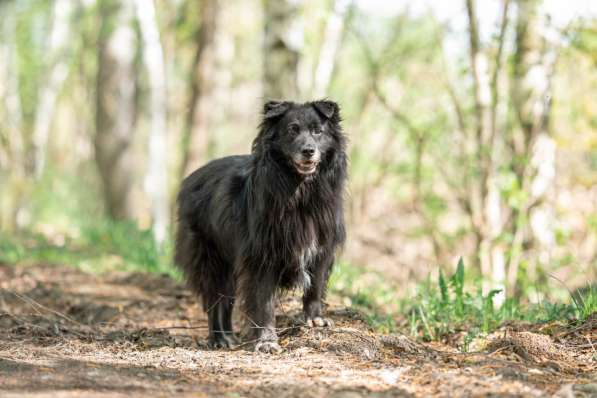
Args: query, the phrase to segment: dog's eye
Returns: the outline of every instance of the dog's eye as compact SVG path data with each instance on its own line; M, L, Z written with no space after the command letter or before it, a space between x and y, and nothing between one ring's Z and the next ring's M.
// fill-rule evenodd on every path
M313 135L318 135L322 134L323 130L323 128L319 126L316 126L312 128L312 131Z
M296 135L298 134L300 129L298 125L296 124L290 124L288 127L288 132L294 135Z

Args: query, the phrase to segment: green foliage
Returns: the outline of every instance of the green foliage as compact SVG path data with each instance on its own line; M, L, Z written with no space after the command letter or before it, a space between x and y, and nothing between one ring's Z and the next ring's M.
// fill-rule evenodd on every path
M590 57L595 65L597 65L597 31L594 26L589 26L583 27L582 24L579 28L575 29L571 29L572 34L573 34L571 42L572 47L576 49Z
M0 235L0 262L5 262L11 264L19 262L25 255L25 248L13 241L7 236Z
M441 297L441 301L443 305L447 305L449 301L449 295L448 286L447 284L442 270L440 268L438 284L439 286Z
M368 323L377 330L384 332L407 328L413 336L426 340L440 340L454 333L464 333L462 349L466 351L471 341L478 336L490 333L496 329L505 321L509 320L535 322L543 322L563 320L583 320L597 311L597 288L593 287L582 289L573 296L571 304L544 301L537 304L524 304L517 300L509 298L497 309L495 303L495 298L501 291L493 289L484 295L479 286L471 292L467 290L467 274L462 257L458 262L455 272L447 278L441 269L436 285L429 279L418 286L417 293L414 299L403 299L396 288L380 275L360 267L344 263L339 263L332 274L330 286L331 291L343 297L346 304L361 312ZM477 276L469 284L480 286L480 280Z
M101 222L89 225L82 229L82 240L88 247L92 247L99 252L119 256L125 264L134 269L138 269L149 272L170 273L169 269L166 265L170 263L169 254L169 249L161 253L154 240L151 230L141 230L132 222L123 221L119 222L106 219ZM172 246L168 242L168 247Z
M573 302L576 317L582 320L586 319L593 314L597 312L597 285L589 285L582 289L579 289L571 295Z
M454 274L447 279L440 270L437 286L428 279L424 284L420 285L414 302L410 302L409 323L411 334L427 340L440 340L448 335L460 332L466 332L463 349L467 349L467 339L469 343L476 335L489 333L497 328L503 322L507 320L520 320L536 322L577 318L585 319L597 309L597 295L595 289L585 292L583 299L575 300L573 305L565 304L556 304L545 302L535 305L524 306L516 300L508 299L497 309L494 304L495 297L501 290L492 290L485 295L479 287L473 293L466 291L465 286L466 279L464 261L460 259Z
M73 265L86 271L100 273L118 270L149 272L167 274L174 277L178 277L178 273L171 265L171 244L167 244L163 250L157 250L151 231L138 229L132 222L118 222L106 220L84 228L80 237L75 239L69 238L64 242L58 243L50 241L42 235L29 232L23 232L16 236L11 236L0 233L0 262L11 264L29 264L42 263L60 265Z
M82 179L80 175L54 171L51 167L35 185L27 202L28 216L33 222L16 235L0 234L0 260L10 264L17 263L47 263L61 265L73 265L91 272L106 272L114 270L123 270L162 273L178 276L172 265L172 243L168 240L162 249L156 246L150 229L140 228L135 222L110 220L104 213L103 209L96 199L101 196L95 180ZM87 164L79 166L78 173L85 173Z

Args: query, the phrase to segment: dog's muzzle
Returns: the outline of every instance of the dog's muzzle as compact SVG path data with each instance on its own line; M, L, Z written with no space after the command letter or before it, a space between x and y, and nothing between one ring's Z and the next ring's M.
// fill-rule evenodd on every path
M317 162L312 160L303 160L299 162L295 161L294 160L294 164L295 168L299 174L307 175L312 174L315 172L319 163L317 160Z
M319 163L321 159L321 155L319 151L311 148L303 149L299 155L293 157L294 166L298 173L304 175L308 175L313 174L316 170Z

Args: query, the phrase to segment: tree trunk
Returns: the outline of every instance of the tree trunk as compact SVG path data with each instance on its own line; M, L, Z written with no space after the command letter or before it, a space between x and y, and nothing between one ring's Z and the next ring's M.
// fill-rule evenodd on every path
M135 0L136 10L144 46L143 57L148 72L150 88L150 121L148 171L146 179L146 190L151 200L151 208L153 231L157 243L161 245L165 241L169 222L168 186L167 177L168 166L167 155L167 115L165 69L163 53L153 0Z
M47 52L48 68L46 83L40 90L38 104L35 117L32 139L34 154L34 171L36 178L40 178L45 168L48 140L55 107L59 93L68 74L68 56L71 48L70 43L71 17L76 3L71 0L55 0L53 10L54 17L49 39L49 47Z
M0 2L0 13L3 17L0 21L0 106L0 147L0 185L2 194L0 196L0 229L6 231L13 231L19 227L19 212L24 206L26 195L24 187L26 174L25 142L23 132L23 118L19 93L19 75L17 71L16 33L15 2Z
M343 39L345 23L349 13L353 0L336 0L331 14L328 18L317 65L315 71L313 94L316 98L327 96L329 86L331 83L339 50Z
M503 227L501 198L497 184L496 169L494 162L494 152L496 148L493 141L494 136L492 132L493 128L492 101L492 89L489 68L488 57L481 48L478 25L474 0L467 0L466 5L469 22L469 50L474 89L475 111L475 149L476 167L479 175L474 193L475 197L472 202L473 212L477 214L475 218L476 222L477 234L481 239L478 243L480 264L484 279L491 281L490 286L485 285L483 290L496 289L501 290L500 294L495 297L495 302L499 305L504 301L506 273L505 250L499 240Z
M550 39L546 16L541 14L541 0L518 0L518 17L516 31L516 51L514 60L513 102L520 127L520 134L513 141L513 150L523 162L515 163L514 169L521 186L530 193L529 202L523 210L530 221L530 234L526 240L530 243L535 252L533 264L545 265L550 262L551 252L555 243L553 206L549 202L552 195L556 169L556 145L549 131L549 121L551 102L551 87L557 55L557 47ZM515 280L515 275L508 279Z
M264 77L264 99L296 99L299 93L297 81L300 51L303 45L303 28L300 17L300 2L296 0L265 0L265 32Z
M213 95L214 86L212 78L215 73L216 64L215 37L218 28L220 15L220 4L218 0L203 0L200 7L201 25L196 37L197 46L192 67L190 86L191 90L189 97L188 113L185 122L182 140L182 152L183 156L180 167L179 178L183 177L199 167L205 160L208 147L208 138L207 119L212 105L210 101Z
M4 106L0 115L0 137L2 141L0 145L4 147L5 154L0 161L0 167L8 167L10 159L10 169L24 175L25 167L25 147L22 129L23 119L19 91L19 75L17 71L16 34L16 19L14 15L14 2L0 3L0 14L5 16L0 22L0 82L0 100Z
M137 50L136 34L132 24L134 15L131 1L118 2L107 0L103 0L100 4L101 20L96 98L97 103L96 118L95 155L103 187L105 201L109 214L116 219L125 219L134 217L134 208L131 195L134 178L134 165L131 145L133 140L136 115L135 95L136 87L135 55Z

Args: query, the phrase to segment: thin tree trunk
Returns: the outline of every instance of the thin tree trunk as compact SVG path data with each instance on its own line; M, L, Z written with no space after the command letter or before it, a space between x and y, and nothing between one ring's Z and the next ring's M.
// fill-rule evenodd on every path
M201 4L200 12L201 18L201 25L196 37L197 46L192 66L188 111L183 130L182 141L182 158L179 170L179 179L199 167L205 160L208 144L208 137L207 120L209 110L211 106L210 101L213 89L213 83L211 79L215 72L215 35L218 28L220 15L220 5L218 0L203 0Z
M16 33L15 2L0 3L0 14L2 18L0 22L0 104L4 105L0 107L0 188L1 192L0 199L0 229L7 231L12 231L19 227L18 216L25 202L24 182L26 171L25 147L23 132L23 119L19 91L19 76L17 72Z
M300 16L300 1L294 0L265 0L265 42L264 65L264 93L265 99L296 99L299 93L297 80L300 52L303 45L303 28Z
M136 10L143 41L143 57L148 72L150 88L150 121L148 171L146 179L146 190L151 200L151 208L153 231L156 242L161 245L166 239L169 215L167 172L168 168L167 153L167 115L165 69L163 53L153 0L135 0Z
M55 0L53 9L54 17L50 34L47 55L49 69L47 75L46 84L42 86L39 95L38 104L35 117L32 139L34 154L34 171L36 178L40 178L45 168L47 151L47 147L50 130L58 95L68 74L68 56L70 47L71 16L76 4L74 0Z
M502 11L502 15L500 25L500 29L497 40L498 40L498 45L497 52L495 56L494 68L491 78L491 128L490 147L494 144L498 129L497 118L500 102L500 98L499 81L503 63L503 53L506 34L510 20L509 14L510 8L510 0L503 0Z
M508 271L506 257L506 245L499 239L504 229L501 198L498 186L496 164L497 158L496 138L498 134L498 113L500 109L500 99L499 80L503 63L502 56L509 19L510 0L503 0L502 13L498 38L498 48L495 56L494 67L490 83L491 99L489 135L486 146L488 153L485 158L484 167L488 169L492 177L489 181L487 211L488 222L492 237L492 280L496 288L502 291L494 297L496 304L501 305L506 297L506 293L511 294L510 287L508 283ZM512 256L512 245L510 245L510 256Z
M22 129L23 123L21 104L19 96L19 74L17 73L16 34L16 19L14 16L14 3L8 2L5 4L0 2L0 8L2 15L7 16L1 20L1 29L2 37L0 41L0 78L3 82L0 86L0 99L4 105L4 112L0 116L2 119L2 127L6 132L5 142L6 152L6 158L1 161L6 161L10 158L12 171L24 174L25 168L25 147Z
M493 162L495 146L492 140L493 117L492 112L492 89L487 56L481 48L475 5L475 0L466 0L466 6L469 23L469 50L473 79L475 106L475 140L476 164L479 174L476 192L476 210L479 214L481 234L481 240L479 244L481 269L485 278L491 281L491 289L498 289L502 292L494 298L498 305L502 303L505 297L506 264L504 246L497 241L503 228L500 193L497 186L496 171ZM488 291L489 286L485 285L483 290Z
M514 61L513 101L521 130L522 136L515 141L518 156L528 161L515 165L514 169L522 187L530 192L529 202L524 210L530 222L530 235L526 240L531 242L536 254L533 263L542 266L549 263L555 240L553 228L554 220L553 207L548 199L552 195L556 169L556 145L549 131L549 121L551 102L551 84L557 57L557 46L549 41L547 18L540 13L541 1L533 0L518 0L518 17L516 33L516 50Z
M133 218L135 213L131 194L135 170L131 145L134 136L136 113L135 95L136 87L135 55L137 50L136 34L132 24L134 15L131 1L118 2L105 0L100 3L101 22L96 97L97 105L96 116L95 155L103 187L105 201L108 212L115 219Z
M313 92L314 97L323 97L327 95L329 87L331 83L335 66L345 31L345 25L353 0L336 0L331 14L328 18L323 39L323 43L319 55L319 57L315 72Z
M517 288L517 280L519 267L523 252L524 226L523 218L520 210L515 210L513 213L513 224L511 229L513 232L512 242L510 246L510 256L508 265L507 286L508 291L512 296L516 296L518 291Z

